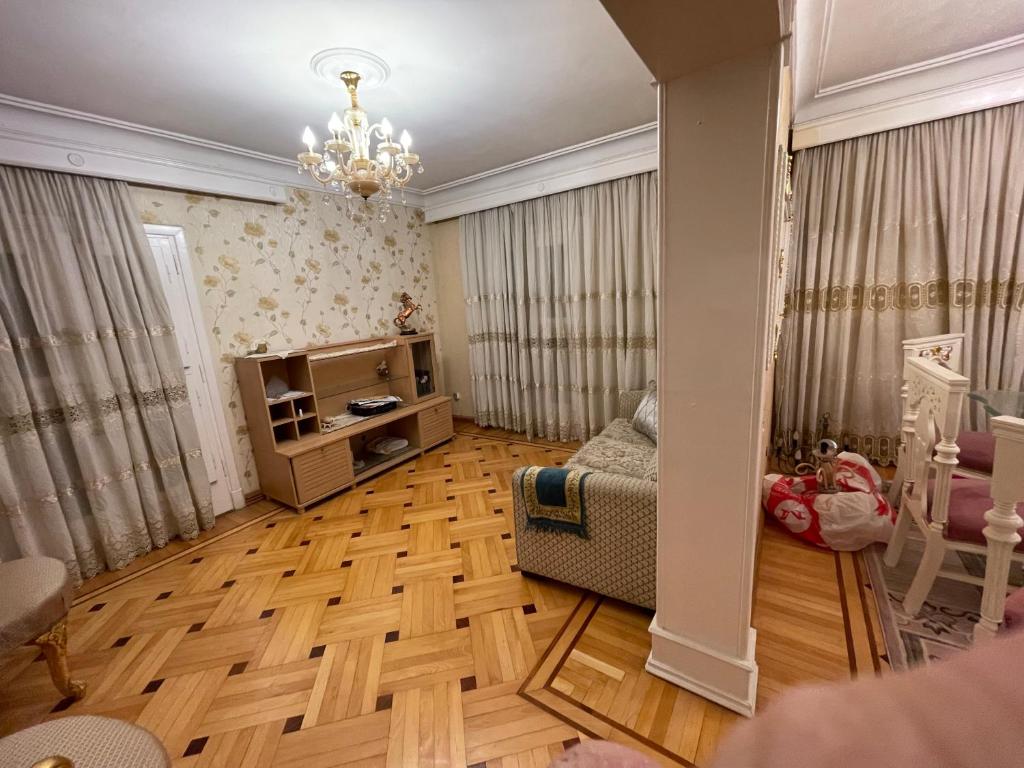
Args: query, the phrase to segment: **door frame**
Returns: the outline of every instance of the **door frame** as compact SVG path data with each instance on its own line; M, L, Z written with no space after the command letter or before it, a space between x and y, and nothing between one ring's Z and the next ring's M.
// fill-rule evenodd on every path
M220 394L217 376L207 331L203 318L197 287L193 274L190 255L183 227L175 225L144 224L146 235L164 236L173 239L178 251L181 275L185 285L185 294L188 305L188 313L193 325L198 342L199 362L207 390L207 396L213 410L213 430L222 455L224 470L227 477L232 504L236 510L243 508L246 504L232 447L226 414Z

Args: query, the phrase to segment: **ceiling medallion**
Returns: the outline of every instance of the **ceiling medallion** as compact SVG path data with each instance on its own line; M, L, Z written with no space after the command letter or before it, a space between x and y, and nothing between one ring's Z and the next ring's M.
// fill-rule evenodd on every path
M378 56L362 49L346 47L337 47L322 50L313 55L310 61L310 68L315 75L334 86L344 86L340 78L341 73L347 71L359 72L361 78L360 87L364 93L382 86L390 77L390 69L386 62Z
M386 220L395 188L400 189L404 205L404 189L414 173L423 171L418 155L410 151L412 139L408 131L403 131L398 142L393 141L393 127L386 117L371 125L367 113L360 107L357 92L362 76L354 70L344 70L337 75L347 90L350 103L341 116L334 111L327 125L329 136L324 142L322 152L317 151L317 138L309 126L304 129L302 140L308 150L298 154L299 173L304 171L326 188L344 190L347 198L357 195L366 200L378 193L380 221Z

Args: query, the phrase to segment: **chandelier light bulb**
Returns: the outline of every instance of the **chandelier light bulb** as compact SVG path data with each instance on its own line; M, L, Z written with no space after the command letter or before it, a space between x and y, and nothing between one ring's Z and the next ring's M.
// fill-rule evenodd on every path
M403 147L403 150L407 155L412 141L411 136L407 130L403 130L401 135L400 142Z
M304 131L302 137L302 142L307 145L308 151L312 154L316 143L316 138L308 125Z
M343 123L337 112L334 112L331 117L328 123L328 129L336 136L343 130Z
M389 142L390 138L393 132L392 126L389 120L385 116L381 123L381 130Z

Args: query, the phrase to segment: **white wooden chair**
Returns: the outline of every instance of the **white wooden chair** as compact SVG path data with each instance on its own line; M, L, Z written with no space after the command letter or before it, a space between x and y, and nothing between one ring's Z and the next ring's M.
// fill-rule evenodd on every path
M902 344L905 358L910 357L923 357L934 360L957 372L962 372L963 349L965 333L950 333L903 340Z
M910 615L916 615L939 575L983 587L981 618L975 629L975 638L994 634L1002 621L1011 559L1024 562L1019 529L1023 523L1015 508L1024 498L1024 420L1001 416L991 420L997 448L992 480L954 476L959 450L956 443L969 380L930 359L910 357L905 360L906 397L904 419L906 481L903 486L900 513L884 559L888 566L895 566L901 555L910 525L914 522L925 537L925 551L913 581L905 597L903 607ZM987 556L985 579L941 569L948 551L963 551Z
M962 373L963 359L964 333L950 333L902 340L904 361L914 356L933 360L955 372ZM961 434L961 449L964 453L957 468L957 475L973 477L989 477L991 473L991 456L994 444L990 432L966 432ZM896 507L900 500L901 487L904 480L904 450L908 432L913 430L913 424L907 422L906 400L907 396L907 383L904 377L901 393L903 416L897 459L897 467L889 489L889 502Z

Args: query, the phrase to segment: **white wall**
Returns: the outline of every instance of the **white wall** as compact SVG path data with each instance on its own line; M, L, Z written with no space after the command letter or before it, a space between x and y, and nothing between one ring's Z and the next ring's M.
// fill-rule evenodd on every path
M475 415L469 359L469 348L458 219L454 218L427 225L433 257L437 303L438 327L437 336L445 393L453 396L458 395L459 399L453 402L454 415L472 419Z

